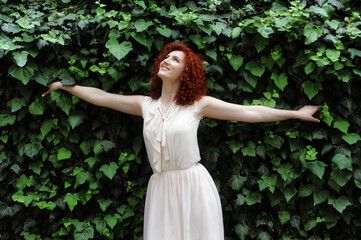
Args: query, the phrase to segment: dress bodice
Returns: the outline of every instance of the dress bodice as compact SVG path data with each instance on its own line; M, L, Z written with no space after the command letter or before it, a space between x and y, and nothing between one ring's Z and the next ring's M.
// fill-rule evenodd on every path
M149 160L154 173L166 171L183 169L199 161L200 161L200 156L197 138L197 132L200 120L197 114L197 102L190 106L180 106L173 103L169 108L167 112L163 114L161 107L161 99L154 100L149 97L145 97L142 108L142 112L144 120L143 136Z

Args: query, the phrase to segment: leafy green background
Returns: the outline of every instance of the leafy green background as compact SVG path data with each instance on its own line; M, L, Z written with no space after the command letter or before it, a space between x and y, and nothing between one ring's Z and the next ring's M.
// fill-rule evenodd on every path
M297 109L306 104L320 105L320 124L292 120L274 123L252 124L205 119L200 124L199 139L203 164L207 167L215 181L220 193L224 214L225 235L227 239L357 239L360 233L361 187L360 145L361 141L360 82L361 32L360 1L342 0L290 1L251 0L161 1L122 0L82 1L65 0L50 1L20 1L0 0L0 97L0 239L142 239L144 202L148 178L152 173L148 164L142 138L142 119L91 105L62 91L53 92L49 97L41 98L46 84L56 80L101 88L110 92L122 94L146 94L154 58L165 43L181 41L206 58L206 71L211 95L233 103L262 105L287 109Z

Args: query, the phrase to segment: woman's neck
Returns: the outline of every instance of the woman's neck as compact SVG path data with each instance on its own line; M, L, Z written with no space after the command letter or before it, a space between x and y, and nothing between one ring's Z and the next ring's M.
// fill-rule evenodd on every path
M179 84L172 84L164 82L163 81L162 88L161 99L162 103L168 105L172 103L175 99L176 93L179 86Z

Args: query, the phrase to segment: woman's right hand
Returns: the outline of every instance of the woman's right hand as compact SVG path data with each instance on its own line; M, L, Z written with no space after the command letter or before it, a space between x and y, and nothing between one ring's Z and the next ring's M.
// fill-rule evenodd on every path
M43 96L41 97L44 97L49 94L54 90L57 90L62 88L63 86L61 82L59 81L58 81L47 85L47 86L49 89L41 95Z

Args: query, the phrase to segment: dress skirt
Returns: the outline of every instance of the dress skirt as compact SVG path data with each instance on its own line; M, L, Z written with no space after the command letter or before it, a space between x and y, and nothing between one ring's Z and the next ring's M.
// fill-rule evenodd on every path
M149 181L146 198L144 226L144 240L223 240L224 236L221 205L219 195L213 180L207 170L199 163L195 163L186 169L167 171L153 174Z

